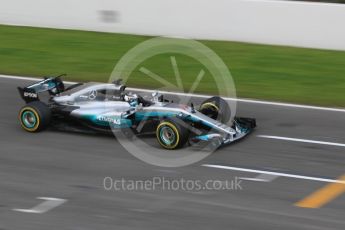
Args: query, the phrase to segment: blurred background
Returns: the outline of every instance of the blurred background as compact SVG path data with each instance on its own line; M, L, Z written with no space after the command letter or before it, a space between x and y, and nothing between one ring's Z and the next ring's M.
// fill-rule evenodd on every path
M199 40L217 53L224 61L229 68L236 83L238 97L252 98L329 106L345 106L345 76L345 32L343 24L345 20L345 5L334 3L343 1L319 1L315 2L266 0L184 0L129 0L32 0L28 1L14 0L0 0L0 73L9 75L34 76L55 75L61 73L68 73L67 80L88 81L107 81L116 63L129 49L153 36L195 39ZM170 66L165 65L165 56L146 61L152 70L168 79L172 79L173 75ZM200 68L191 60L182 59L183 64L182 75L186 87L191 85ZM143 77L139 71L135 71L130 85L137 87L151 87L157 84ZM197 90L198 93L212 94L216 87L210 83L210 76L206 76Z

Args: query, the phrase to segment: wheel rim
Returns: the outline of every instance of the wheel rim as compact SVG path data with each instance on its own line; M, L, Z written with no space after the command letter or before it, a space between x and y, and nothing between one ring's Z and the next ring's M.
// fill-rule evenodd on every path
M176 138L176 137L175 133L173 129L167 126L165 126L161 128L160 133L160 137L162 141L165 145L171 145L175 142Z
M30 128L36 127L35 126L37 122L37 119L35 114L31 111L24 111L22 114L22 121L25 127Z

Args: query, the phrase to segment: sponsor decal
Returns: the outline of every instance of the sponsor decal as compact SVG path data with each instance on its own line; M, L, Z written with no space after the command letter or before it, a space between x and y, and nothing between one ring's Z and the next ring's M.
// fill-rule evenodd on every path
M24 97L37 98L38 97L36 93L28 92L24 92Z
M121 120L119 119L108 117L102 116L98 116L97 119L99 121L108 122L116 125L120 125L121 124Z

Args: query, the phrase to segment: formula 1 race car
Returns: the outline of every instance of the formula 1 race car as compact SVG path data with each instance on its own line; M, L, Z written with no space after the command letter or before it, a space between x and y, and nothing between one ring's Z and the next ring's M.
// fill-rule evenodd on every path
M149 98L127 91L125 86L118 80L112 83L78 83L66 87L59 76L45 79L24 88L18 87L19 92L26 105L22 107L19 113L19 118L22 128L29 132L38 132L50 126L67 129L78 128L102 132L111 132L115 130L130 130L137 134L145 132L154 132L159 144L166 149L175 149L180 148L188 142L211 141L220 146L241 139L252 131L256 125L255 119L236 117L230 121L231 113L230 108L226 101L219 97L212 97L206 100L196 109L192 105L179 104L165 99L163 95L157 92L152 93ZM46 103L38 96L44 92L48 95Z

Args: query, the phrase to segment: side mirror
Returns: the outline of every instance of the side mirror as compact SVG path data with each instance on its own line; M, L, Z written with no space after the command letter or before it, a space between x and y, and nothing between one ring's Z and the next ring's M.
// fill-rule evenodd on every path
M192 104L191 102L191 111L192 113L196 113L194 106L193 102Z

